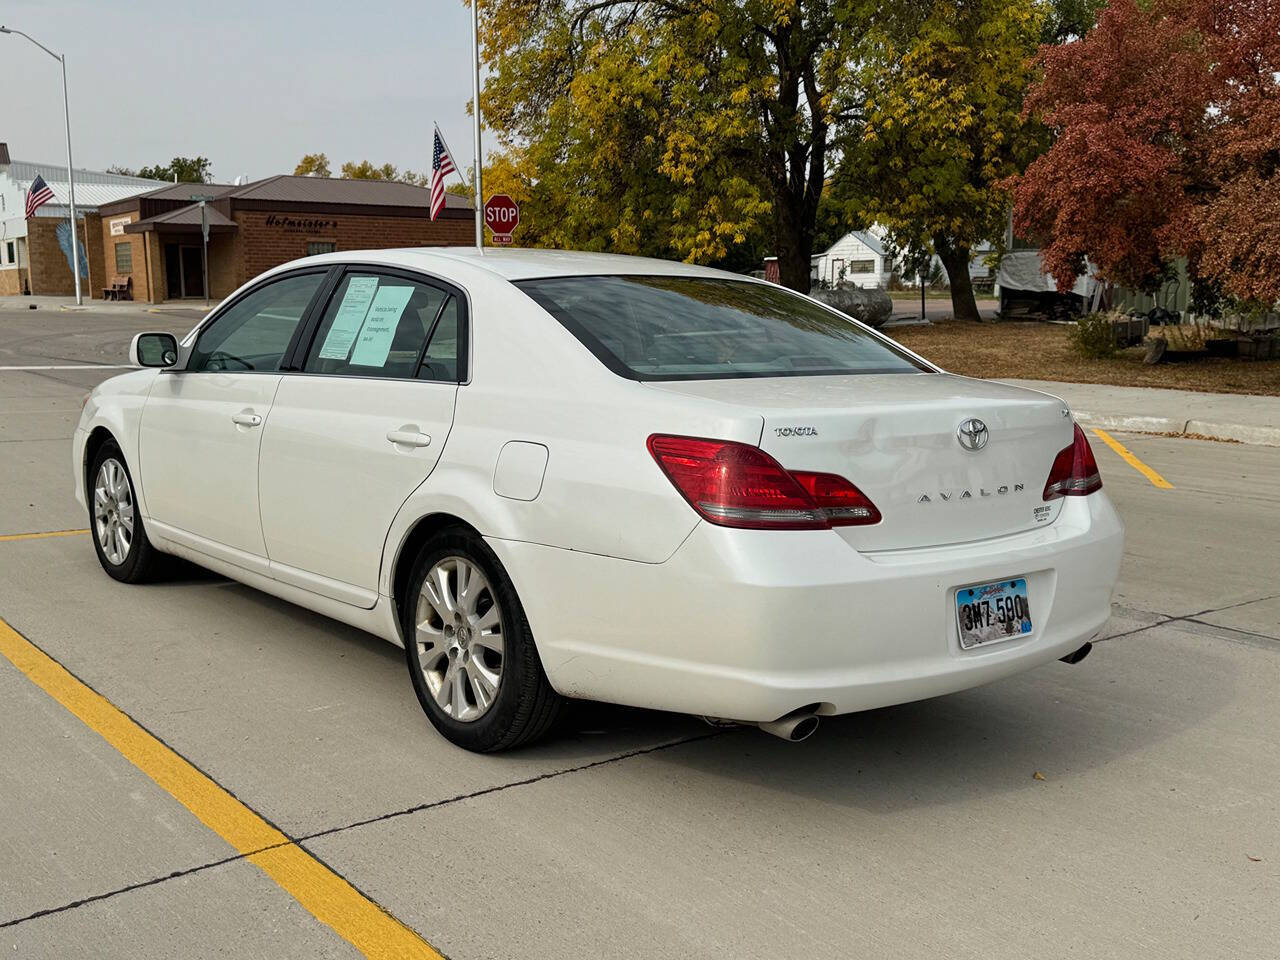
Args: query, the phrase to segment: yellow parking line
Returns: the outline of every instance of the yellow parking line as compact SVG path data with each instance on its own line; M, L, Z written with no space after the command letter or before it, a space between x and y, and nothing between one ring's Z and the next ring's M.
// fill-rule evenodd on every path
M377 905L150 733L0 619L0 653L47 693L246 857L310 912L369 958L413 958L444 959L427 942Z
M1099 428L1092 428L1094 433L1108 446L1132 467L1147 478L1155 487L1162 489L1173 489L1173 486L1158 473L1139 459L1134 454L1103 430Z
M28 540L70 536L87 535L90 531L86 529L74 529L68 530L1 535L0 542Z

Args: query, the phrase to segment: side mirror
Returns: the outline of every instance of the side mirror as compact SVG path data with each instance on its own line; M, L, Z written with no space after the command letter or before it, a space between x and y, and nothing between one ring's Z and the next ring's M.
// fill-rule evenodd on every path
M176 339L171 333L145 332L134 336L129 349L129 359L132 364L143 367L167 368L175 365L178 360L178 345Z

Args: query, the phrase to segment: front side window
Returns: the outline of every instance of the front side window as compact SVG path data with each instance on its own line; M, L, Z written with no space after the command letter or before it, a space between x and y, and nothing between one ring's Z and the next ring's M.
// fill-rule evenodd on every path
M336 242L328 241L309 241L306 245L306 255L310 256L334 252L336 251Z
M930 372L928 367L841 315L775 285L709 277L663 276L586 276L529 280L517 284L617 374L637 380L681 380L779 376Z
M309 350L304 369L309 373L354 376L456 381L458 369L458 306L452 294L437 287L390 275L355 272L346 275L333 294Z
M15 249L15 243L11 241L6 242L7 262L11 263L11 264L16 262Z
M120 274L132 273L132 244L128 242L119 242L114 245L115 262L116 272Z
M188 371L273 372L279 369L297 327L325 277L323 271L280 279L258 288L238 300L200 333L187 367Z

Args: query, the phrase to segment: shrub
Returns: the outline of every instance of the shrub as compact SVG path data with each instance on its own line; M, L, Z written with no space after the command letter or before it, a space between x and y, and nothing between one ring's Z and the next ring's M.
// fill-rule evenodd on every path
M1109 357L1115 352L1115 332L1113 322L1116 317L1115 313L1096 313L1080 317L1076 327L1070 331L1069 336L1073 349L1086 358L1097 359Z

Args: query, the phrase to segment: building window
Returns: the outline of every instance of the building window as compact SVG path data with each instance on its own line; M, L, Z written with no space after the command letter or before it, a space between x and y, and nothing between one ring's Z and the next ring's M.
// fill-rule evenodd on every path
M846 272L849 274L866 274L875 272L875 261L870 259L865 260L852 260L848 262Z
M6 262L12 264L16 262L15 247L14 241L8 241L6 244L6 251L7 257Z
M336 251L336 242L328 241L308 241L306 247L306 255L309 256L334 252Z
M129 242L122 242L114 244L115 258L115 268L117 274L128 274L132 272L132 244Z

